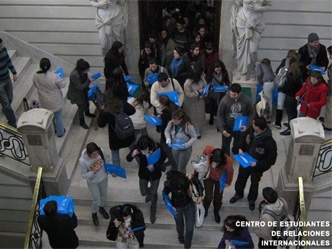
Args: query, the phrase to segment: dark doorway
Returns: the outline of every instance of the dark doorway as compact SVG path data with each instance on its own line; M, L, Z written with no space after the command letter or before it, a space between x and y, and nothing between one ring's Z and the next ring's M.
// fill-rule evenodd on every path
M148 36L150 32L154 32L159 34L164 24L166 19L165 14L170 13L175 7L179 10L182 15L187 15L192 20L196 19L190 12L186 11L187 6L196 0L184 0L180 1L170 0L157 0L153 1L145 0L139 0L139 17L140 25L139 23L140 35L140 45L141 49L144 45L144 42L148 40ZM201 2L205 5L210 12L212 11L213 18L208 22L213 24L210 33L216 48L218 49L220 29L221 0L207 1L202 0ZM208 6L206 2L213 2L213 6Z

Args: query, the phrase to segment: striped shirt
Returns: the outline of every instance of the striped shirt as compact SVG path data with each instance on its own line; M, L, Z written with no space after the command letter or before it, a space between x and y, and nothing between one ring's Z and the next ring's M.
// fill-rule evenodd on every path
M3 47L2 51L0 51L0 80L3 80L8 78L9 76L9 70L11 71L13 75L17 74L17 73L8 54L7 49Z

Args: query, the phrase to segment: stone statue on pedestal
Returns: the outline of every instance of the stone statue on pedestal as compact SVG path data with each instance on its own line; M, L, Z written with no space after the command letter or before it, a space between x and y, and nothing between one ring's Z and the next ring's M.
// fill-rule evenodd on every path
M264 31L265 25L262 19L263 15L263 12L268 11L272 5L271 0L235 0L235 3L232 8L231 25L233 36L233 54L236 59L237 66L233 74L234 79L237 81L256 81L255 70L255 64L258 58L257 53L259 43L261 35Z
M95 24L99 32L99 39L101 47L102 54L105 55L112 45L114 41L119 41L124 45L124 29L126 28L128 20L128 13L127 0L90 0L90 4L94 7L97 7L97 11L96 15Z

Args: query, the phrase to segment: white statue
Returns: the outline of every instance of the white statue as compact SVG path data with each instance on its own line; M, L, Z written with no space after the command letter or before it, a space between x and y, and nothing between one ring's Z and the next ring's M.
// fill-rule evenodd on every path
M95 24L99 32L99 39L101 47L102 54L105 55L112 45L114 41L119 41L124 45L124 29L126 28L128 20L128 13L127 0L90 0L90 4L95 7L97 7L97 11L96 15Z
M268 11L272 5L271 0L235 0L235 4L232 9L231 26L234 40L233 47L233 51L236 58L237 65L236 69L233 73L236 80L251 81L255 81L255 64L258 58L257 54L260 38L264 30L265 25L262 19L263 15L263 12Z

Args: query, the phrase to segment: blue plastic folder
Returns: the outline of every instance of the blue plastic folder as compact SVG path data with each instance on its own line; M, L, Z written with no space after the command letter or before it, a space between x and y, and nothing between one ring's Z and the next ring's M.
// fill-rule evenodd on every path
M177 215L174 209L173 208L173 207L169 198L168 195L167 196L163 190L162 192L163 198L168 211L175 217L173 218L177 218Z
M228 91L228 88L227 87L222 85L223 86L213 86L214 93L215 92L224 92Z
M54 73L59 75L60 77L60 78L64 79L64 75L63 68L60 68L55 71L54 72Z
M137 84L133 81L134 79L135 78L128 76L124 76L125 81L130 84Z
M208 94L210 86L210 83L208 84L207 85L204 89L202 93L199 95L202 97L204 97Z
M173 91L169 92L159 92L157 96L158 96L158 98L163 95L165 95L169 97L171 101L172 101L178 106L179 106L178 93L177 91Z
M298 101L306 105L309 105L309 103L301 99L298 99Z
M63 196L50 196L44 199L41 199L40 202L40 215L45 215L44 211L44 207L47 202L52 201L56 201L58 205L58 208L57 213L62 214L67 214L71 217L72 217L74 212L75 206L73 199L73 197L67 196L61 195Z
M88 94L88 99L90 100L94 100L96 97L97 89L98 89L101 87L97 84L93 86L89 89Z
M242 153L244 154L238 154L234 155L234 158L238 161L240 165L244 168L250 167L252 162L257 162L257 160L251 156L246 152Z
M322 73L320 74L326 74L326 73L321 66L318 66L310 64L309 66L311 71L318 71Z
M225 171L221 177L219 179L220 188L220 192L223 191L226 185L227 179L227 171Z
M92 79L95 80L96 80L102 76L100 72L98 72L92 75L91 76Z
M169 146L169 147L174 148L180 149L184 149L185 147L184 143L171 143Z
M131 95L135 92L138 87L138 85L137 84L133 84L127 83L127 86L129 94Z
M151 75L146 78L146 81L151 85L156 82L158 77L158 73L155 73Z
M161 156L161 150L159 147L157 150L147 157L148 166L149 165L153 165L158 162Z
M142 226L134 228L128 231L132 233L133 232L135 232L141 230L145 228L145 226Z
M233 127L233 131L240 131L242 130L242 126L246 126L248 123L249 117L247 116L237 116L235 120L234 126Z
M234 247L244 246L248 246L249 244L249 242L236 240L230 240L231 245L236 246Z
M114 174L113 173L118 176L124 178L126 178L126 173L125 169L119 166L117 166L110 164L104 164L105 169L106 173L110 174Z
M160 118L157 116L144 115L144 117L149 124L153 126L158 126L162 125L162 121L161 118Z

